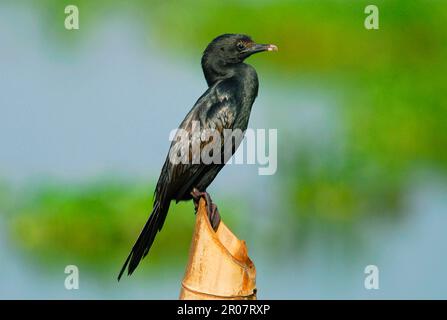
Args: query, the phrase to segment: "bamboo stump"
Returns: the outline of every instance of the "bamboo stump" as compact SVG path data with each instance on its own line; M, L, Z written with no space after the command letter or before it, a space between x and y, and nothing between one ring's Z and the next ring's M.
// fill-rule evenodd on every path
M249 258L245 241L238 239L221 220L216 233L212 228L207 215L205 199L201 198L199 204L196 216L196 221L189 255L189 259L182 285L179 299L192 300L219 299L230 300L256 300L256 272L254 264Z

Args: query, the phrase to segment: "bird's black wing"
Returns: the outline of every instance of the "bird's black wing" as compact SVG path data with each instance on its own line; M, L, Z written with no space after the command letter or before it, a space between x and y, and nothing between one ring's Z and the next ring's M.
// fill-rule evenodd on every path
M198 101L182 123L179 128L191 132L194 120L199 123L201 129L209 129L216 130L221 137L220 141L215 141L212 139L200 142L200 151L206 146L210 149L214 147L213 144L218 143L220 148L223 149L223 133L224 129L232 129L238 108L238 98L228 89L231 84L230 80L219 82L208 90ZM224 163L218 164L214 164L192 163L193 156L191 150L188 157L188 163L183 163L173 164L168 155L161 174L156 190L156 195L155 199L162 199L166 197L179 201L189 197L189 194L199 178L204 175L208 171L224 165ZM171 146L170 152L175 152L175 148L182 146L174 140Z
M128 272L129 276L135 270L142 258L146 256L158 232L163 226L171 200L184 200L188 198L192 188L205 178L210 180L208 184L212 181L224 164L212 164L192 163L192 155L189 151L189 163L173 163L168 154L156 186L153 210L123 266L118 278L119 280L128 264ZM193 122L197 121L201 128L216 129L222 137L224 129L232 129L238 108L238 100L230 88L232 84L230 80L225 80L217 83L206 91L198 100L178 128L191 132L193 128ZM222 151L224 147L222 138L220 141L207 141L201 142L200 150L207 144L219 143ZM170 153L179 146L175 137L170 149Z

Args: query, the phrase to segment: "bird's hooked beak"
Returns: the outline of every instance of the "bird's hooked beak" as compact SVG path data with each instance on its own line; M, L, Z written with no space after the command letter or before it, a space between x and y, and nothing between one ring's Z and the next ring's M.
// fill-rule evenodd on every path
M250 54L250 55L256 53L266 51L278 51L278 47L276 45L272 44L255 44L247 48L246 52Z

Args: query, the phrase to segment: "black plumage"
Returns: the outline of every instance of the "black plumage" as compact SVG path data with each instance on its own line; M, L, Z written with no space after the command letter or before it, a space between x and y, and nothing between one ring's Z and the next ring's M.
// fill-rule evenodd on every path
M256 52L277 50L276 46L259 44L254 43L249 36L237 34L224 34L214 39L207 47L204 52L201 63L205 78L209 87L206 91L198 100L182 122L179 127L191 133L193 121L198 121L201 129L208 128L216 129L222 136L224 129L240 129L243 133L248 125L251 109L258 92L258 78L255 69L243 61ZM226 157L219 163L204 164L184 163L173 164L168 154L156 186L154 202L152 212L132 249L119 274L118 281L128 266L128 276L135 270L142 258L146 256L153 242L156 235L162 228L172 200L183 201L192 199L191 192L196 189L204 192L225 164ZM213 141L201 142L201 148L205 145L211 143L218 143ZM240 141L237 141L231 151L233 155ZM175 149L175 139L170 148ZM219 147L223 150L223 138Z

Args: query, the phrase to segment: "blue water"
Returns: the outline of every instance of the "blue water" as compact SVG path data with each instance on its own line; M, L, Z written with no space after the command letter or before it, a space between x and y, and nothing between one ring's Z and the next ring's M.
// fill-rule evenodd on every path
M67 49L58 48L46 34L36 13L11 4L0 9L1 66L0 175L8 184L20 186L43 177L71 181L94 179L110 174L141 179L155 179L167 151L169 133L179 122L205 88L198 59L173 55L155 43L123 13L97 24L95 31L84 35L79 44ZM279 241L285 249L274 252L264 250L268 226L280 223L288 225L284 214L277 212L278 176L257 176L257 166L242 165L225 168L217 179L211 191L239 197L243 195L248 202L256 203L244 221L254 221L250 229L239 228L239 236L247 240L250 254L257 267L259 298L447 298L446 258L447 192L446 179L435 172L422 168L409 176L405 199L405 214L399 221L369 216L356 225L359 243L353 251L348 250L344 242L321 237L323 228L299 250L290 243L291 235L287 231ZM64 288L64 264L48 270L16 248L0 212L0 298L176 298L184 269L176 266L149 275L124 281L118 285L114 279L103 277L88 269L81 269L80 290L68 291ZM297 145L306 144L326 150L342 140L341 121L338 117L336 101L328 91L300 87L284 88L260 72L261 90L254 108L250 126L254 128L279 128L279 144L293 138ZM376 264L380 271L380 290L366 290L363 285L365 265ZM282 119L275 108L281 108L289 114L288 119ZM177 88L173 94L170 87Z

